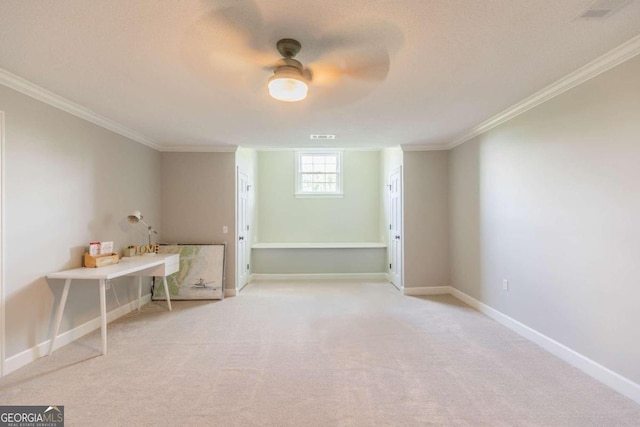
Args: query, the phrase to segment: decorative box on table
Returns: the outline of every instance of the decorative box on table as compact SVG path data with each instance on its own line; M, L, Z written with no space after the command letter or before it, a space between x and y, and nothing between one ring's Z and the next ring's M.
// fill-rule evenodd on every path
M105 266L116 264L119 262L119 256L115 253L105 254L93 256L88 253L85 253L84 258L84 266L90 268L104 267Z

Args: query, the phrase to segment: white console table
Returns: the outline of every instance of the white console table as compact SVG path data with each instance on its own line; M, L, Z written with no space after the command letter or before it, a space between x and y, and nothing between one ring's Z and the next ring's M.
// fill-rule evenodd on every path
M171 305L166 276L179 271L179 254L155 254L157 255L122 258L118 264L95 268L78 268L54 273L47 275L47 279L65 279L65 284L60 302L56 313L55 322L50 344L49 355L53 352L55 340L58 333L70 286L72 280L98 280L99 284L101 320L102 350L103 355L107 353L107 325L106 302L106 281L112 279L124 276L138 276L138 310L140 310L141 302L142 276L162 277L169 311L171 311Z

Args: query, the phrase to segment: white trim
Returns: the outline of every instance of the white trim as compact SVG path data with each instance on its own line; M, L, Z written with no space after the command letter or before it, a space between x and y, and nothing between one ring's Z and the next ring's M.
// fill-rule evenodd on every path
M451 149L512 119L594 77L640 54L640 35L638 35L591 62L580 68L554 83L537 92L471 129L468 133L446 145L446 149Z
M471 129L468 133L448 144L418 145L405 144L401 145L402 151L435 151L451 149L514 118L564 92L640 54L640 34L561 79ZM86 108L7 71L0 67L0 84L4 85L97 125L162 152L233 152L237 151L237 146L186 146L160 147L157 142L141 134L96 113ZM360 147L340 148L328 147L323 150L358 151L379 151L387 147ZM300 147L249 147L261 151L290 151L305 150Z
M388 271L384 273L385 277L385 280L392 284L393 285L399 290L402 291L402 288L397 286L391 282L391 277Z
M249 200L248 189L252 186L249 182L249 174L238 166L236 166L235 195L235 243L235 284L237 289L242 289L249 281L248 277L250 274L250 270L247 274L245 283L240 283L240 270L244 270L244 264L241 266L238 261L240 259L241 247L239 243L240 232L238 224L241 222L239 217L240 211L239 207L240 203L240 173L246 177L247 193L247 204L245 214L246 225L249 227ZM252 230L248 229L241 232L244 234L245 254L249 254L249 258L244 260L250 265L251 263L250 257L251 253L250 234Z
M356 248L360 249L369 248L385 248L388 246L384 243L374 242L362 242L360 243L357 242L353 243L256 243L251 246L252 249L345 249Z
M621 394L640 404L640 385L594 361L564 345L470 296L451 286L438 286L436 287L405 287L403 294L409 296L430 295L449 294L490 318L494 320L532 342L537 344L550 353L582 371Z
M225 289L224 296L227 297L233 297L237 295L237 292L235 288L230 289L226 288L228 289ZM246 284L245 285L246 287Z
M37 345L5 360L5 374L11 373L48 354L49 349L50 339L49 339ZM100 328L101 322L101 318L97 317L89 321L58 336L55 341L55 350L80 338ZM107 313L107 322L111 322L139 308L137 299L127 304L116 308ZM151 300L151 293L142 297L142 304L148 304ZM101 351L101 348L96 348L97 353Z
M337 193L297 193L297 192L294 194L295 198L344 198L344 194L343 192Z
M409 296L434 295L452 294L452 288L449 286L444 286L422 287L409 287L405 286L403 289L403 294Z
M0 111L0 377L5 376L5 326L6 322L5 313L5 302L3 289L3 285L5 281L4 264L4 245L5 233L4 222L5 214L4 210L5 208L4 197L5 193L4 182L5 182L4 175L5 143L5 130L4 111Z
M249 278L249 282L252 282L256 280L273 281L307 280L386 280L386 273L329 273L307 274L260 274L252 273Z
M387 179L387 184L385 187L389 190L385 192L385 197L387 201L387 209L386 214L390 229L386 230L387 234L388 247L385 266L390 282L400 290L404 288L405 271L404 264L404 252L405 254L404 239L405 235L404 228L404 176L403 174L404 168L402 164L389 172ZM400 197L400 213L399 217L400 227L399 233L401 237L400 252L400 270L398 284L393 283L391 272L391 266L393 263L392 257L395 253L393 247L394 238L392 238L392 202L391 197L392 183L392 178L395 174L399 175ZM389 268L386 267L389 264Z
M640 385L607 368L562 344L552 339L468 295L454 288L450 287L453 296L529 340L539 345L549 352L620 393L640 404Z
M73 115L123 136L137 142L152 148L156 150L160 149L157 142L143 135L97 113L91 110L43 88L29 81L0 68L0 84L8 87Z
M159 147L158 150L162 152L187 152L185 153L194 152L236 152L239 146L233 145L215 145L213 146L181 146Z

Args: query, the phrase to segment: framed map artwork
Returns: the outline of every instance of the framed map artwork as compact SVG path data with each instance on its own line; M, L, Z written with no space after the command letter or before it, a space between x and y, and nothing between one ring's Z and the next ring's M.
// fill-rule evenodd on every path
M167 281L171 300L191 300L224 299L224 265L226 244L177 244L175 245L160 245L158 253L180 253L180 267L179 271L167 277ZM163 287L154 285L152 289L152 300L167 300Z

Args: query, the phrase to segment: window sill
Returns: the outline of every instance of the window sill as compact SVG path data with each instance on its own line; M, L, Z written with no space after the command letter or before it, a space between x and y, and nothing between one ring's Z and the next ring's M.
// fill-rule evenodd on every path
M295 193L295 198L342 198L344 197L344 193Z

